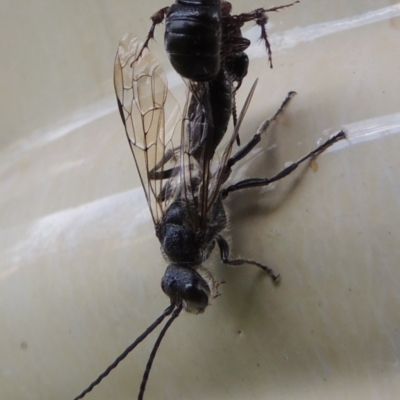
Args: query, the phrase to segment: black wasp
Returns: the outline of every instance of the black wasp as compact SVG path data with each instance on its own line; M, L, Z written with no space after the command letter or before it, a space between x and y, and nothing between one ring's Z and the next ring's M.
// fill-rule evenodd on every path
M160 241L162 253L169 264L161 281L161 287L170 300L170 304L158 318L86 389L75 400L81 399L89 392L168 316L170 316L157 338L145 369L138 397L142 399L155 355L167 330L183 309L190 313L202 313L212 300L219 295L219 285L208 270L202 266L216 245L219 249L222 263L236 266L247 264L254 265L262 269L275 281L280 277L273 270L256 261L230 257L229 245L221 234L227 222L223 201L231 192L242 189L267 185L288 175L304 161L315 157L337 141L346 137L342 131L320 146L270 179L248 179L221 189L231 173L231 168L254 148L268 128L282 112L294 94L290 93L274 116L262 124L254 137L232 157L231 152L240 126L256 86L256 81L249 93L232 134L219 157L215 156L216 142L209 140L214 128L210 129L212 118L206 85L191 87L183 115L179 110L179 106L168 88L165 74L153 55L146 50L138 57L142 49L137 39L129 35L120 41L115 61L114 80L119 110L154 223L156 235Z
M242 37L241 29L246 22L253 21L261 28L260 40L264 41L269 57L269 61L272 69L272 53L265 26L268 20L267 12L275 12L293 5L299 1L281 6L269 8L259 8L253 11L236 15L231 14L232 4L223 0L177 0L172 5L161 9L151 16L152 25L143 47L147 47L150 39L154 38L155 27L165 20L165 26L164 44L171 63L175 70L183 77L195 81L207 81L216 76L220 69L221 62L226 62L232 66L230 70L238 79L243 78L247 72L248 58L242 54L250 46L250 41Z
M165 26L164 45L172 66L181 77L197 82L202 82L214 80L223 68L229 76L232 87L232 113L235 126L237 121L235 98L235 93L241 85L243 78L247 75L249 60L247 55L244 51L250 46L250 41L242 36L241 29L246 22L254 21L261 29L260 40L264 42L268 53L270 66L272 69L272 53L266 30L268 19L267 12L276 12L300 2L298 1L281 6L268 8L258 8L253 11L236 15L231 15L232 7L230 2L222 0L176 0L172 5L161 9L151 16L152 24L143 48L147 47L149 42L154 36L155 27L165 20ZM237 139L239 145L239 137Z

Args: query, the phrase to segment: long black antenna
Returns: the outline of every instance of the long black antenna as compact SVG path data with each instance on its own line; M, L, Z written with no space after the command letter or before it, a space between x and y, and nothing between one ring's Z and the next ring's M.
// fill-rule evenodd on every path
M155 343L146 366L145 372L143 376L138 397L138 400L143 400L143 398L147 382L153 362L155 358L157 352L163 338L166 332L171 325L174 320L178 317L182 309L182 303L177 306L177 307L173 312L170 318L164 326L159 335Z
M129 353L142 341L162 322L164 318L172 313L176 305L172 304L165 309L161 316L156 319L154 323L147 328L144 333L139 336L132 344L128 346L122 354L116 358L116 359L112 364L108 366L106 370L98 376L98 378L89 385L81 394L74 398L74 400L78 400L81 399L103 380L114 368L116 368L121 361L126 358ZM171 318L167 324L171 321L172 317ZM179 310L181 310L181 306Z

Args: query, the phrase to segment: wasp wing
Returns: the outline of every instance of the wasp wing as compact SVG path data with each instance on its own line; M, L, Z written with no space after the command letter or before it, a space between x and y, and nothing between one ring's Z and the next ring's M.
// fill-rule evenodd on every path
M228 161L231 155L233 146L237 139L242 122L249 106L257 84L258 79L256 79L249 92L231 136L219 160L214 160L214 164L219 163L216 167L210 167L210 170L213 170L211 177L208 178L207 210L209 211L219 196L220 189L223 183L228 179L230 172L228 168Z
M209 212L213 210L213 206L217 199L222 185L228 178L231 172L228 163L233 146L237 139L242 122L249 106L257 84L256 79L247 97L231 136L225 146L221 156L216 156L216 147L225 134L225 130L220 131L223 127L214 122L213 117L215 113L211 106L209 82L199 82L185 81L191 95L187 116L187 128L182 137L182 158L187 160L182 166L182 172L186 165L192 166L189 172L196 171L195 177L192 175L184 174L182 181L186 181L185 188L192 188L181 195L189 201L192 206L187 212L193 214L192 219L196 218L197 228L205 232L209 221ZM224 79L224 75L220 74L218 79ZM193 184L197 177L197 185ZM213 104L218 108L219 104Z
M120 114L151 213L154 224L158 224L172 200L176 191L180 186L181 173L180 166L180 148L181 134L184 122L180 110L179 104L168 89L165 73L151 53L144 49L141 55L142 45L133 35L127 35L121 40L117 51L114 67L114 85Z

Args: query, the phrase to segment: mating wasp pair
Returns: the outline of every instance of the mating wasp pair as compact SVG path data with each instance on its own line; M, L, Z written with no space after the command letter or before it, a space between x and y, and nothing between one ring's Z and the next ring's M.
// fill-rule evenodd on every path
M114 83L119 111L154 224L156 235L160 242L162 254L169 263L161 282L162 291L170 298L170 304L156 321L151 325L86 389L75 400L81 399L97 385L142 341L168 316L170 316L157 338L145 369L138 397L142 400L155 355L167 330L183 309L194 314L202 313L213 299L219 295L219 284L203 265L215 247L219 250L222 263L235 266L249 264L262 268L275 282L280 276L265 264L249 259L231 257L229 245L223 234L228 223L223 200L231 193L240 190L268 185L288 175L304 162L314 158L346 135L341 131L320 146L270 178L245 179L234 184L226 185L236 163L244 158L260 141L274 121L280 116L295 93L291 91L273 117L263 122L251 140L234 152L234 146L237 141L241 125L254 93L257 81L253 84L241 111L228 138L225 137L233 108L233 94L240 83L238 79L233 79L225 60L220 61L217 73L207 80L186 79L189 89L183 112L169 89L164 71L147 47L147 41L141 45L136 38L128 34L120 43L115 60L114 71ZM230 56L241 53L235 50Z

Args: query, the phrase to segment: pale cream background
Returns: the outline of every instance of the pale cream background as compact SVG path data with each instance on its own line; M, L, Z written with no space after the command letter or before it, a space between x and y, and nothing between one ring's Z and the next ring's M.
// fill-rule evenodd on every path
M252 266L235 269L222 266L216 253L207 264L219 279L227 281L219 298L200 316L182 315L169 330L156 359L146 394L146 399L400 399L400 156L400 2L383 0L303 0L301 4L271 16L268 28L273 48L274 70L269 69L264 49L256 43L250 50L250 72L237 99L240 105L254 79L259 76L258 87L241 131L243 139L251 137L259 123L274 112L289 90L299 92L282 119L249 159L237 169L232 179L269 176L313 148L342 127L349 133L349 141L338 145L318 159L318 171L308 169L279 183L271 190L254 190L232 196L227 203L231 213L231 239L233 254L254 258L280 271L283 280L278 288ZM71 400L87 386L102 370L161 313L168 303L159 286L165 266L117 111L112 86L113 59L120 37L130 30L144 40L151 13L168 4L160 1L45 1L18 2L7 0L1 3L0 24L1 75L0 162L0 399L5 400ZM86 399L135 399L144 367L155 338L153 334ZM170 71L162 46L163 26L157 29L158 44L151 47ZM234 3L234 12L247 11L265 4L254 0ZM183 90L173 76L170 82L181 101ZM258 31L249 24L245 34L256 40Z

